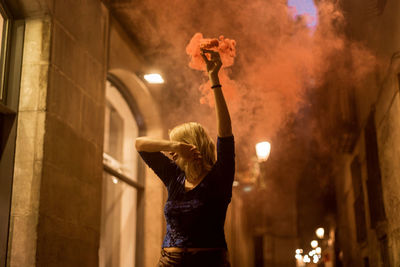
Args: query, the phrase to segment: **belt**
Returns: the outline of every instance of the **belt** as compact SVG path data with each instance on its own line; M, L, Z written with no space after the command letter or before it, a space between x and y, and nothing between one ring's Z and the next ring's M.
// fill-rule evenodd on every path
M166 247L162 249L167 252L193 252L208 251L212 251L225 250L225 248L189 248L171 247Z

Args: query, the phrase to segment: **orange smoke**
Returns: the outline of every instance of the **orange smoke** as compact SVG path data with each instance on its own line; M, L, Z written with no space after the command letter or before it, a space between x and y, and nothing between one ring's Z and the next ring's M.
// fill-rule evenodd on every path
M252 38L238 40L239 45L244 42L239 52L242 56L238 63L242 75L234 80L229 77L230 68L233 64L236 56L236 42L229 39L220 38L218 46L213 48L220 52L223 63L223 68L220 74L225 96L230 107L234 123L241 126L234 128L239 135L248 137L249 129L253 129L250 138L259 139L263 137L272 138L285 123L290 115L296 113L302 106L307 105L306 93L311 90L316 90L332 80L340 87L345 86L354 87L373 69L375 61L371 53L359 43L351 42L340 31L344 24L344 19L343 15L335 4L329 1L322 1L318 3L319 23L314 29L307 28L307 18L303 17L296 21L290 15L291 10L279 1L273 1L268 4L257 1L256 6L265 11L266 20L270 20L271 24L264 29L260 26L248 27L248 33ZM200 45L216 39L205 39L201 33L196 33L192 38L186 48L186 52L190 57L189 68L205 71L205 65L200 55ZM213 106L213 99L209 83L204 83L198 87L202 95L199 102ZM248 15L238 15L242 22L252 24L248 21L252 17ZM259 47L251 50L248 46L249 40Z
M217 39L203 38L202 33L196 33L192 38L186 48L186 52L191 58L189 65L190 68L204 71L206 74L206 66L204 61L200 54L200 48L205 48L214 50L219 52L223 64L219 75L221 84L224 84L224 93L228 99L235 99L237 95L236 83L230 79L225 68L233 65L236 54L236 41L221 36ZM202 94L200 101L200 103L213 106L213 96L210 87L211 85L209 81L200 86L200 90Z
M215 132L215 114L208 106L213 100L207 77L199 77L199 73L191 69L204 70L199 48L202 42L211 42L216 39L205 39L201 33L208 37L215 37L223 34L231 38L218 38L218 46L211 46L221 52L224 67L221 71L221 81L230 111L238 148L248 150L242 159L250 158L255 155L254 146L259 140L275 138L279 130L292 119L300 116L299 111L310 103L307 97L311 93L325 90L326 85L330 85L334 90L346 90L350 88L362 88L362 81L374 69L375 59L372 53L361 44L347 38L344 33L345 23L344 17L335 1L325 0L315 1L318 9L318 23L313 30L307 27L307 18L301 16L294 19L286 0L220 1L192 1L176 0L172 1L142 0L135 7L136 13L152 14L152 21L138 16L135 30L138 38L148 47L154 47L153 54L162 55L154 63L165 70L169 70L176 80L170 83L172 87L164 107L169 113L164 122L168 128L185 121L198 121ZM318 136L317 130L309 133ZM189 61L190 68L186 68Z

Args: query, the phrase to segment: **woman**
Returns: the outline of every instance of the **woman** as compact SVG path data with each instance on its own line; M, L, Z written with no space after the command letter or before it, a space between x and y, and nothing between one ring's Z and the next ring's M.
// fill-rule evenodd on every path
M230 266L227 257L227 247L224 234L224 224L227 208L232 196L232 186L235 168L234 153L234 143L229 112L219 82L218 73L222 65L219 54L214 51L202 49L201 54L205 62L214 93L217 118L218 137L217 150L217 159L215 159L215 147L213 142L199 123L186 123L176 127L170 132L170 140L157 140L146 137L140 137L136 139L136 148L145 162L160 178L168 189L168 197L164 211L167 224L167 229L158 266L186 266L190 267L203 266L211 267ZM168 152L172 157L172 161L161 152ZM210 59L205 55L210 54Z

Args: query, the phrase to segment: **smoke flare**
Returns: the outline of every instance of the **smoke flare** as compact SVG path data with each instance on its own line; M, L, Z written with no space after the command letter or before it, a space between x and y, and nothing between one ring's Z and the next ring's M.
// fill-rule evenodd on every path
M233 65L236 54L236 42L221 35L218 39L208 38L204 38L201 33L196 33L192 38L186 48L186 52L190 57L189 67L196 70L200 70L206 72L206 66L204 61L200 54L201 52L200 48L205 48L217 51L219 52L223 66L222 66L219 74L221 83L224 85L224 91L225 95L228 100L234 100L237 95L237 86L235 82L229 78L226 68ZM202 94L200 101L200 103L212 106L214 105L212 92L210 89L211 85L209 81L200 86L199 90Z

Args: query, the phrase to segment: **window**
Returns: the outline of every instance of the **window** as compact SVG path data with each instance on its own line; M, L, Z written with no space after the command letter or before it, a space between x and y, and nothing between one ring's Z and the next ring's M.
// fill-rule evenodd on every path
M386 220L386 216L384 206L382 190L381 174L379 162L378 149L377 138L374 117L374 112L371 112L368 119L367 124L364 131L365 135L366 154L367 168L368 177L367 182L368 200L370 212L371 227L376 228L377 224Z
M381 255L381 266L384 267L390 267L390 260L389 247L388 238L386 234L379 238L380 251Z
M104 166L103 183L102 216L100 254L100 267L137 266L138 235L140 234L140 199L143 189L139 173L140 173L138 154L134 148L134 142L140 131L140 125L135 117L131 107L123 94L123 86L117 83L107 81L106 88L106 100L104 138L104 145L103 162Z
M356 232L357 242L361 243L366 241L367 239L366 223L365 216L365 211L364 196L362 182L361 170L361 166L358 156L356 156L351 164L351 170L353 189L355 202L354 200L354 209L356 228Z
M364 257L363 259L364 265L364 267L370 267L369 260L369 258L368 257Z
M0 101L4 103L5 103L6 94L5 89L5 78L6 62L7 64L6 58L8 50L8 44L9 20L8 16L7 16L4 8L0 6L0 29L1 33L0 38L0 71Z
M1 0L0 5L0 179L0 194L1 198L0 203L0 266L6 266L6 260L8 239L10 211L14 165L14 158L16 135L16 125L18 105L22 60L24 29L24 21L20 20L16 21L12 20Z
M376 7L378 11L378 13L380 16L383 12L385 8L388 1L386 0L377 0Z
M256 235L254 238L254 258L255 266L263 266L264 259L263 250L263 236L261 235Z
M382 15L384 11L388 1L386 0L370 0L365 3L364 8L366 8L367 13L369 17L374 16L378 16Z

